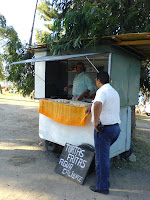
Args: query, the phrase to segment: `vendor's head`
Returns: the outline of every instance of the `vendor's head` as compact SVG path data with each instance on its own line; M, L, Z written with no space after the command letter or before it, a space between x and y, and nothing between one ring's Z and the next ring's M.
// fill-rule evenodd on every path
M84 71L85 71L84 63L80 62L78 64L77 62L76 69L78 74L83 72Z
M109 83L109 76L107 72L99 72L98 74L97 72L96 84L99 89L102 85Z

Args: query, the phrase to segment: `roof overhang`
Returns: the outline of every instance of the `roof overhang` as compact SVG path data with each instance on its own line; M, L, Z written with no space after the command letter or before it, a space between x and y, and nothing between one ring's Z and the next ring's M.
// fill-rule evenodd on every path
M141 59L145 60L148 59L150 60L150 33L130 33L126 34L116 35L108 36L104 36L103 39L108 40L106 39L112 40L114 41L116 45L120 46L127 50L128 50L133 53L141 57Z
M71 55L55 56L49 56L41 57L30 59L19 61L11 63L10 66L13 65L20 64L29 63L36 62L49 61L53 61L66 60L74 58L84 57L97 55L100 53L88 53L86 54L77 54Z

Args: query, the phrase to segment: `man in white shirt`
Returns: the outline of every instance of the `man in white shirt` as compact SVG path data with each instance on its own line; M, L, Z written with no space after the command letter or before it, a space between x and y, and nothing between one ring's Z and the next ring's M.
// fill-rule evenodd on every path
M90 189L95 192L98 192L104 194L109 194L109 177L110 161L109 157L110 147L117 139L120 133L120 129L119 125L120 121L120 98L118 93L109 83L109 76L107 72L101 72L97 74L96 84L99 89L97 90L95 98L92 104L92 105L87 108L86 113L89 113L91 110L92 116L92 121L94 125L94 133L95 151L96 153L95 158L97 182L97 186L90 186Z

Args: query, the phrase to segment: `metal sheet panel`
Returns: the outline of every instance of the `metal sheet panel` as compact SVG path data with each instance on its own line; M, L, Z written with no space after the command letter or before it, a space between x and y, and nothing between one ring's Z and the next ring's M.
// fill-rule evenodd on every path
M124 54L124 55L115 53L117 54L112 54L112 64L111 75L112 85L118 92L120 96L121 104L121 106L127 106L136 105L138 101L139 86L140 76L140 65L141 61L134 57L130 55Z
M132 106L133 105L137 105L138 103L139 90L140 82L140 70L141 62L137 60L133 59L131 61L129 72L129 80L128 95L128 105Z
M35 98L45 98L45 62L39 62L41 63L36 63L35 66L34 71L35 69L35 89L34 87L35 91ZM37 54L36 52L36 57L39 57L46 56L46 52L38 52Z
M35 98L45 98L45 62L40 62L42 63L36 63L35 72Z
M13 65L26 63L35 62L50 61L66 60L68 59L75 58L79 57L90 56L98 54L99 53L88 53L86 54L77 54L71 55L55 56L49 56L41 57L30 59L20 61L11 63L10 66Z
M112 54L112 60L111 77L111 83L113 87L117 90L120 96L121 106L126 106L128 101L128 72L129 66L128 61L126 61L125 57L117 54Z

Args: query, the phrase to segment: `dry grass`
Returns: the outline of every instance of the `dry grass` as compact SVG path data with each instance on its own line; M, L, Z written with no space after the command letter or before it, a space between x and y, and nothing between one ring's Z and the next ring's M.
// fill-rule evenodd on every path
M136 121L138 121L138 120L142 122L149 122L150 124L150 116L145 115L147 114L139 115L141 114L136 114Z
M149 129L146 125L145 128L136 128L136 138L134 142L133 140L133 153L136 157L136 162L129 162L127 158L127 160L118 160L115 158L113 162L114 165L119 167L122 168L126 168L134 170L150 171L150 127ZM144 115L136 115L136 121L141 123L145 122L144 123L150 124L150 116Z

